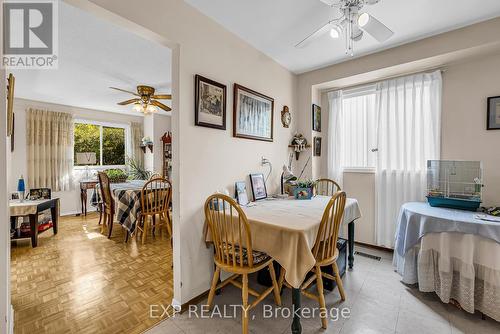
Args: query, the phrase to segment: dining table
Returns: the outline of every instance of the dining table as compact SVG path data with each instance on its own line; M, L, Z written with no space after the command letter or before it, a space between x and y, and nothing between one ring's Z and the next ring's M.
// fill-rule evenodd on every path
M147 180L130 180L126 182L116 183L110 183L110 188L113 198L115 206L116 218L117 222L121 225L132 234L134 232L140 215L141 205L140 197L141 195L141 191ZM99 206L101 202L100 193L100 186L97 184L93 193L91 202L93 206Z
M293 196L285 199L270 198L254 202L242 207L250 226L253 249L267 253L285 270L285 279L292 287L292 299L294 316L291 327L293 333L302 333L300 320L301 298L300 287L306 276L314 266L316 261L312 251L320 225L324 211L331 197L317 195L308 200L296 200ZM354 221L362 216L357 199L347 198L344 212L342 225L348 224L348 234L349 268L353 269L354 261ZM212 240L207 226L205 236L207 243Z

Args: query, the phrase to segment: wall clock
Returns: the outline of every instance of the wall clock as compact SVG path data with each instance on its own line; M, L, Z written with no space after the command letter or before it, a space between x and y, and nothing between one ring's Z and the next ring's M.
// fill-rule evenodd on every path
M288 128L291 122L291 114L289 110L288 106L284 106L282 111L281 112L281 120L283 127Z

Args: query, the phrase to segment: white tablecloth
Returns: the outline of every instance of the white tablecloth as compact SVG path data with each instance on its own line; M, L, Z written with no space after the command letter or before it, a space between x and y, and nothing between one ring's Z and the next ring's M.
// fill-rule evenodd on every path
M425 292L435 292L443 302L449 303L450 299L456 300L465 311L472 313L477 310L500 322L500 244L494 241L477 235L453 232L429 233L423 237L418 247L417 268L419 290Z
M32 214L36 214L37 212L37 206L42 203L47 201L49 200L44 199L42 200L25 200L22 202L19 200L11 200L9 201L10 213L11 216L26 216Z

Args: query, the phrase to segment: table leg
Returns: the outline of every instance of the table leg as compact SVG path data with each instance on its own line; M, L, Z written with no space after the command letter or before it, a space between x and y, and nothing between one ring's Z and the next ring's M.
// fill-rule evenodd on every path
M30 226L31 232L31 240L32 246L33 248L37 247L38 233L38 213L34 214L29 215Z
M81 205L81 213L83 216L84 212L84 194L85 190L81 187L80 191Z
M83 206L84 210L82 210L82 213L85 217L87 214L87 190L86 188L83 192L83 196L82 198L83 202Z
M293 334L300 334L302 333L302 329L300 320L301 308L301 294L300 289L294 288L292 290L292 309L294 313L293 321L291 326L291 330Z
M348 248L349 252L348 257L348 263L349 269L353 269L354 259L354 221L351 221L348 225Z
M51 208L51 215L53 226L53 233L56 234L57 234L58 230L58 226L59 210L59 200L56 200L54 205Z

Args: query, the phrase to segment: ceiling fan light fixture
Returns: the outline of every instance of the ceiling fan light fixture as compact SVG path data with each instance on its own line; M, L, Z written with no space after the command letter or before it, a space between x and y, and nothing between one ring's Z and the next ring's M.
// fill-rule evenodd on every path
M137 102L135 104L134 102L133 109L134 111L139 112L143 112L143 107L141 103Z
M330 31L330 37L334 39L336 39L340 38L340 28L337 26L333 26Z
M147 111L144 113L148 114L157 113L159 111L157 107L153 105L149 104L148 105L145 110Z

